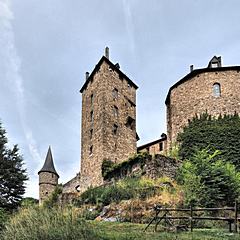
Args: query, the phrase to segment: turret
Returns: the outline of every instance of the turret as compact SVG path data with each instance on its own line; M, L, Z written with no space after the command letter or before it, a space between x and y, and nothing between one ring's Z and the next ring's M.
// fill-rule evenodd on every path
M42 168L38 173L39 177L39 204L41 205L45 199L47 199L51 194L54 190L58 183L58 180L59 176L55 169L53 161L53 159L50 146L49 147L46 158L44 164Z

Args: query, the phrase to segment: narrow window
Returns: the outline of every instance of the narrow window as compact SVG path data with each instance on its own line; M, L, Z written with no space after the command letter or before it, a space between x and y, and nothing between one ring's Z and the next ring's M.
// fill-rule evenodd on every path
M213 96L218 97L222 96L221 95L221 87L219 83L214 83L213 86Z
M91 100L91 106L93 106L94 96L92 93L90 98Z
M93 135L93 129L91 129L90 132L90 139L92 139Z
M92 155L93 151L93 146L90 146L90 150L89 154Z
M113 126L113 134L116 135L117 135L118 127L115 123Z
M159 151L163 151L163 142L160 142L159 145Z
M113 113L114 117L118 117L118 107L114 106L113 109Z
M115 87L112 92L113 98L114 100L118 98L118 91Z
M128 117L126 122L126 126L132 130L134 130L135 126L135 120L129 116Z
M94 117L93 111L91 111L90 114L90 119L91 123L93 123Z

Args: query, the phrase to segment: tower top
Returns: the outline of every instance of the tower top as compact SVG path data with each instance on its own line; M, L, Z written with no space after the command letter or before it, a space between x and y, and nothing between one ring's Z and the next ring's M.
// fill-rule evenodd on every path
M53 160L52 154L50 146L49 146L46 158L44 164L42 168L38 173L39 175L42 172L48 172L53 173L57 175L59 178L59 176L56 170L55 169L54 165Z

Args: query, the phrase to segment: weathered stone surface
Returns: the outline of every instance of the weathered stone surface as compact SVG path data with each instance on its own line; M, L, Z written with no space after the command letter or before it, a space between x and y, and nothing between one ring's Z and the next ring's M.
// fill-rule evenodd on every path
M153 156L151 155L147 155L142 159L137 159L126 164L120 168L115 169L107 174L105 178L105 183L107 183L114 180L115 181L128 177L141 176L145 176L151 178L156 178L166 176L172 179L176 178L176 172L180 164L180 162L175 159L160 155L156 154L158 155Z
M240 86L240 74L239 70L232 70L228 68L216 68L209 72L208 71L199 73L171 90L169 97L169 101L167 104L167 132L169 144L175 142L178 134L188 122L188 120L193 118L197 113L198 115L207 111L210 115L217 116L220 114L234 114L235 112L240 113L240 96L239 92ZM221 95L218 97L214 96L213 91L213 86L215 83L219 83L221 88Z
M80 176L79 172L76 176L63 185L63 190L62 192L63 194L68 193L75 193L73 192L77 193L80 189Z
M103 183L101 168L103 160L108 159L116 163L126 160L131 154L136 153L136 111L135 107L136 99L136 88L132 85L110 65L107 61L103 61L98 70L82 92L82 106L81 161L81 178L80 183L82 192L90 186L97 186Z
M39 175L39 204L42 204L44 200L46 200L51 194L54 190L58 183L58 176L56 174L48 172L41 172Z

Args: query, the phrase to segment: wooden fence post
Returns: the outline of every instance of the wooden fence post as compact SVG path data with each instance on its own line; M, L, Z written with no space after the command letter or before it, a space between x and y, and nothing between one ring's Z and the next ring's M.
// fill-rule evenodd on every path
M192 204L190 207L190 227L192 233L193 231L193 215Z
M238 231L238 203L239 202L235 201L234 212L235 213L234 216L235 214L234 219L234 232L237 233Z

